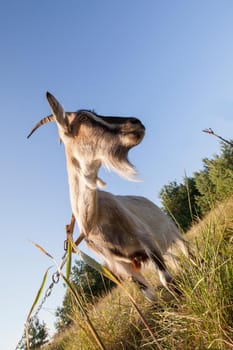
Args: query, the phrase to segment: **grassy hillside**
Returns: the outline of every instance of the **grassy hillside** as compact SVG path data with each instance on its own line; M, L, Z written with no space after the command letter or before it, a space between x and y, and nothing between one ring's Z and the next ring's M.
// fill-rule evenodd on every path
M122 290L116 288L97 304L89 308L89 315L106 349L110 350L157 349L175 350L233 349L233 205L233 198L220 205L214 210L202 221L190 230L187 237L193 242L196 256L196 266L185 259L180 260L182 268L177 275L177 282L182 294L177 300L162 288L158 288L158 281L156 272L152 271L146 272L157 291L157 300L153 305L144 299L144 298L134 285L127 283L127 287L147 321L150 328L153 332L154 339L149 333L129 299ZM43 349L49 350L93 350L98 348L87 330L82 317L74 305L72 317L74 322L73 326L55 337L52 343Z

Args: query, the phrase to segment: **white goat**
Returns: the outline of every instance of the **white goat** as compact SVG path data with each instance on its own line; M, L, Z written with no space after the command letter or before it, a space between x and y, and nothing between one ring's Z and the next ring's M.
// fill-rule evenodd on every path
M130 277L140 288L149 299L153 298L153 290L148 285L140 271L142 263L152 261L157 268L161 282L166 287L173 280L166 267L163 256L174 244L178 244L186 254L186 243L174 224L158 207L146 198L135 196L116 196L105 191L97 190L96 186L103 187L104 183L98 176L98 172L101 165L105 165L127 179L133 180L136 173L134 168L127 158L129 150L141 142L144 136L145 128L138 119L130 117L111 117L101 116L86 110L81 110L77 112L65 112L60 103L48 92L47 98L53 114L42 119L33 129L28 137L40 126L48 122L55 121L57 125L60 139L64 142L66 157L71 205L73 213L88 246L104 259L111 271L121 278Z

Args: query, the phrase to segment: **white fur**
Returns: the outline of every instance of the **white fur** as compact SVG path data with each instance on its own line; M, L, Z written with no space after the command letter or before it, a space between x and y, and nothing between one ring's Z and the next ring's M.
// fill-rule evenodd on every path
M119 126L122 120L118 119L117 130L114 122L110 125L91 112L86 112L89 118L93 118L95 127L91 128L91 122L87 124L75 119L75 113L72 113L72 124L60 104L52 95L48 94L48 100L58 126L59 135L64 144L66 156L71 205L73 213L79 226L80 232L84 234L88 246L103 258L113 273L124 278L131 278L139 284L147 297L151 299L153 292L140 272L134 268L133 260L134 254L139 254L139 260L145 256L150 260L154 262L158 269L160 279L163 285L167 287L172 278L165 265L163 256L167 255L174 256L172 252L173 246L177 245L187 254L186 242L181 235L172 221L153 203L144 197L132 196L115 196L108 192L97 190L96 186L102 187L106 184L98 176L98 172L101 165L105 165L122 175L132 180L136 172L133 166L127 160L127 151L114 158L115 153L111 151L118 146L117 142L122 143L122 150L127 144L129 149L136 145L142 140L145 130L142 124L137 120L130 124L130 117L122 127L126 129L121 133ZM101 125L105 127L107 134L103 134ZM111 133L113 129L117 131L119 127L119 134ZM101 137L97 137L100 129ZM71 129L75 124L76 130ZM108 136L113 134L112 139ZM157 260L152 257L156 256Z

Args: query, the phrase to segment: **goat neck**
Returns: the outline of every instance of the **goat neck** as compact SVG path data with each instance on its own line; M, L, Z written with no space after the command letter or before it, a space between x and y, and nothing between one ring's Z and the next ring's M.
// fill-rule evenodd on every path
M85 163L80 161L72 156L68 149L66 149L67 170L69 186L71 205L73 213L78 223L80 231L87 236L90 231L97 225L97 195L96 184L98 180L97 174L100 166L100 162L95 162Z

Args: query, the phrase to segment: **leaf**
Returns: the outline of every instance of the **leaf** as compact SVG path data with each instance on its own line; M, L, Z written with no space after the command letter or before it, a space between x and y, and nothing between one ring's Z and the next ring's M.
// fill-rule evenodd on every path
M36 243L32 241L30 242L43 253L53 260L54 260L53 256L46 251L43 247Z
M66 269L66 276L67 280L69 280L71 271L72 257L72 244L71 239L68 239L67 242L67 252Z
M27 349L30 350L29 337L29 326L31 315L41 295L45 285L47 279L48 273L48 272L51 267L49 267L46 271L43 277L43 279L40 287L38 291L34 301L28 314L26 322L26 327L25 332L26 330Z
M119 282L121 285L121 283L110 271L110 270L97 262L92 258L83 252L84 251L78 250L78 253L82 259L85 263L104 275L111 280L116 284L119 285Z

